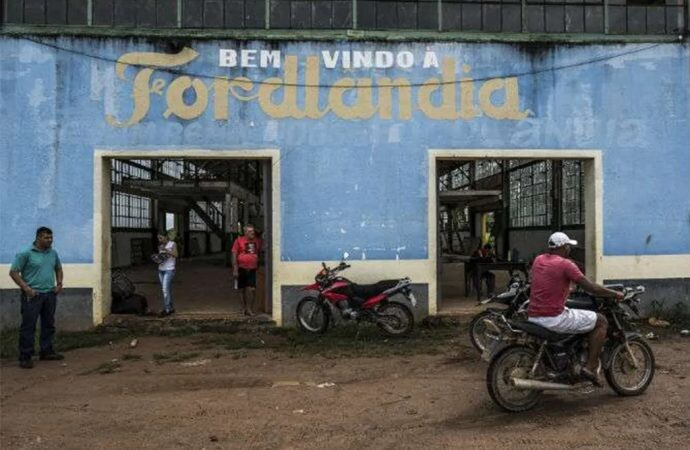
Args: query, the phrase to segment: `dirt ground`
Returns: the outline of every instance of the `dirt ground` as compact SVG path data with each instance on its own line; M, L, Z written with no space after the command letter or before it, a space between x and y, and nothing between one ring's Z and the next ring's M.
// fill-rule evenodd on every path
M484 383L486 367L462 336L431 352L416 352L364 357L341 355L336 358L317 354L209 345L214 339L200 340L199 336L169 337L139 337L137 348L130 348L129 338L101 347L69 351L64 362L39 362L33 370L21 370L14 361L3 361L1 368L1 405L0 443L3 449L27 448L102 449L143 448L282 448L378 448L604 448L611 449L650 448L661 449L690 448L690 339L671 337L652 343L658 365L655 380L644 396L621 399L606 387L589 394L549 394L534 411L520 414L502 413L490 400Z

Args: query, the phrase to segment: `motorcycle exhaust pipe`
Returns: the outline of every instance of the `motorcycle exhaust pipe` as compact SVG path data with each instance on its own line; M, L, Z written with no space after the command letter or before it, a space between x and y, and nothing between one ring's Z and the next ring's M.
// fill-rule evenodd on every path
M513 385L518 389L533 390L572 390L576 387L571 385L566 384L547 382L537 380L533 380L517 378L512 378Z

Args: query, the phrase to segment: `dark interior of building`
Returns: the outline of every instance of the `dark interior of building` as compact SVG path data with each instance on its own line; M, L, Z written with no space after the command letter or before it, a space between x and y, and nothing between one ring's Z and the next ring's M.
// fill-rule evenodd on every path
M122 273L133 282L137 293L146 297L151 313L162 308L162 295L156 266L150 256L158 250L157 234L163 232L176 242L179 254L172 290L176 313L181 314L241 314L242 308L239 293L233 287L230 251L233 242L246 224L254 224L264 244L264 249L270 248L270 227L267 221L267 167L265 161L242 159L211 159L207 160L163 159L112 160L111 181L112 193L111 266L114 273ZM257 311L270 314L271 307L266 288L266 259L271 251L263 251L257 282Z
M584 166L581 160L438 160L438 233L441 258L440 292L440 311L471 309L476 307L478 299L487 297L491 287L485 282L477 282L474 276L487 269L495 278L494 294L506 289L511 273L523 277L533 258L545 250L548 237L553 231L564 231L579 242L571 256L584 272L585 262L584 240L585 222L584 185ZM478 268L482 261L487 264Z

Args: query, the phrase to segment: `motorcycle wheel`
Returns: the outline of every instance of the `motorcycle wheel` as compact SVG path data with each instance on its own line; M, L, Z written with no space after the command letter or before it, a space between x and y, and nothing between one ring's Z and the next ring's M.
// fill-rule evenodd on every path
M414 326L414 318L412 313L408 307L400 303L391 302L383 305L376 311L377 319L377 325L382 331L391 336L402 336L410 333Z
M470 323L469 328L469 335L472 345L481 353L483 352L486 346L486 338L487 328L484 319L488 319L497 312L490 310L485 310L475 316Z
M509 412L521 412L529 410L537 404L542 395L542 391L517 389L512 385L511 378L528 378L536 357L537 353L534 349L520 345L515 345L506 348L495 356L491 361L488 369L486 382L489 393L493 401L500 407Z
M654 376L655 370L655 360L652 350L646 341L640 337L635 337L628 340L629 347L634 356L638 366L637 368L632 361L629 352L624 344L619 344L612 350L608 367L604 372L607 381L609 385L618 395L625 396L641 395L649 386Z
M317 298L308 296L303 298L297 305L296 314L296 320L299 328L304 332L311 334L322 334L327 330L330 320L330 312L326 303L319 302Z

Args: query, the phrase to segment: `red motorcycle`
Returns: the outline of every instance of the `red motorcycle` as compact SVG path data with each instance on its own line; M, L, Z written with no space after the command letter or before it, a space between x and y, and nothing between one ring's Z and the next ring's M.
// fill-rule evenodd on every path
M296 317L299 328L308 333L324 333L333 319L333 314L338 310L343 320L364 321L375 323L387 335L400 336L409 333L414 327L414 318L409 306L399 301L390 300L399 294L405 297L414 308L418 303L411 289L411 280L407 278L396 280L384 280L368 285L358 285L338 274L351 266L342 261L336 268L329 268L322 262L322 270L315 276L315 283L305 286L301 290L316 292L316 296L307 296L301 299L297 306Z

